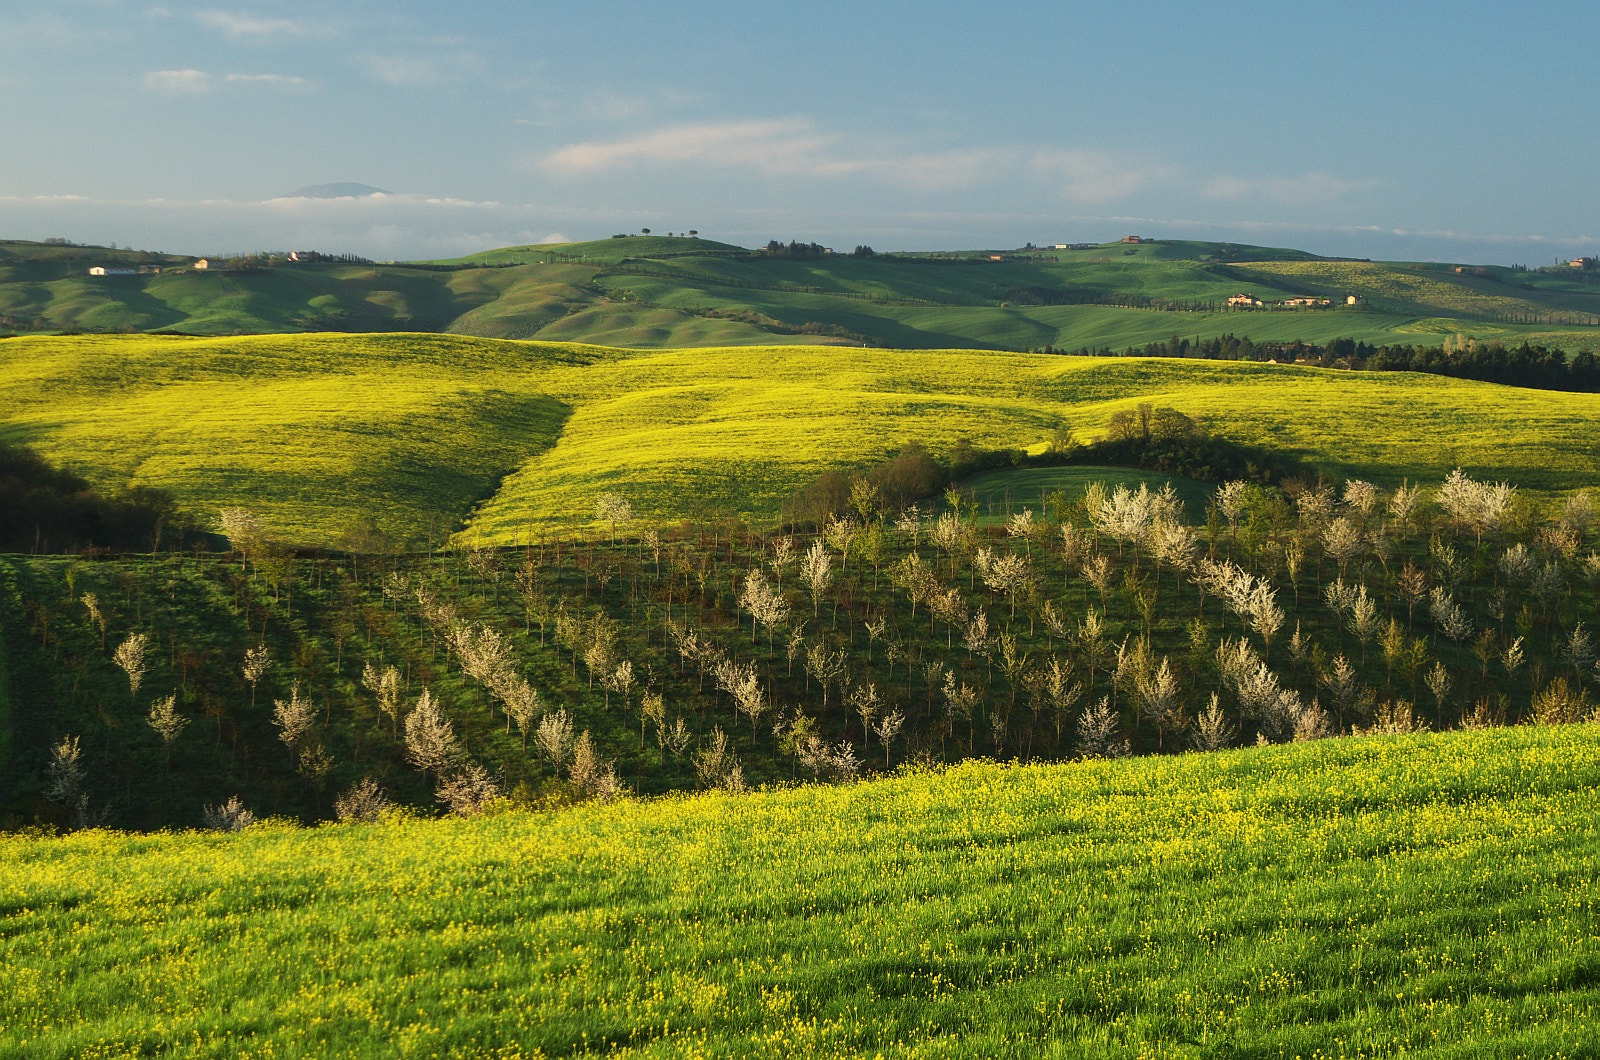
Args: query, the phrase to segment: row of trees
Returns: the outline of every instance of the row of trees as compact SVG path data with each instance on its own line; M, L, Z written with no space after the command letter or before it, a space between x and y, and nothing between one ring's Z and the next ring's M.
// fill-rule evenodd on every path
M1509 347L1498 341L1485 342L1466 336L1451 336L1439 345L1403 344L1375 345L1346 337L1320 344L1301 341L1256 343L1247 336L1226 335L1208 339L1173 336L1164 342L1153 342L1118 350L1083 347L1070 352L1084 356L1129 356L1268 361L1372 371L1414 371L1523 387L1584 392L1600 392L1600 365L1589 349L1573 351L1525 342ZM1069 352L1049 345L1036 352Z
M20 733L19 752L30 764L4 799L14 820L100 821L144 827L196 823L204 807L303 817L377 801L473 812L501 797L533 802L858 774L909 760L1064 758L1530 719L1559 722L1587 716L1596 679L1596 510L1584 494L1542 518L1509 486L1455 473L1432 489L1294 480L1275 486L1232 479L1193 521L1173 493L1113 484L993 510L951 489L939 504L896 499L868 475L847 480L849 508L798 532L757 530L726 519L666 531L636 524L625 496L607 495L596 505L601 537L399 558L302 559L286 572L261 520L229 513L236 556L11 561L32 636L12 685L37 708ZM1154 413L1132 435L1167 431Z

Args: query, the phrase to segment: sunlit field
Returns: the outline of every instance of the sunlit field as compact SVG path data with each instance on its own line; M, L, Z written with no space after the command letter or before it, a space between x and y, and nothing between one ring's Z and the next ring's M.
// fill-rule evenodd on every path
M824 469L865 466L915 439L938 453L964 437L977 446L1039 449L1063 426L1085 441L1098 435L1113 412L1147 401L1201 416L1220 437L1290 451L1334 477L1358 474L1383 484L1440 479L1458 465L1481 478L1511 480L1533 497L1600 484L1592 438L1600 418L1600 398L1394 373L1352 373L1254 363L1085 358L961 351L894 351L809 347L747 347L650 352L420 335L314 335L201 340L151 337L13 339L0 348L0 437L29 444L109 488L146 484L169 489L205 522L233 504L255 509L288 540L334 542L357 516L369 516L396 538L438 542L463 524L470 542L514 543L534 532L594 524L594 497L621 491L643 517L664 521L729 512L773 520L783 498Z
M300 829L258 825L236 835L79 833L62 839L0 838L0 1050L9 1056L263 1055L1004 1056L1589 1056L1600 1014L1600 833L1592 810L1600 787L1600 731L1592 725L1350 740L1155 759L1029 767L974 764L858 785L630 802L545 813Z

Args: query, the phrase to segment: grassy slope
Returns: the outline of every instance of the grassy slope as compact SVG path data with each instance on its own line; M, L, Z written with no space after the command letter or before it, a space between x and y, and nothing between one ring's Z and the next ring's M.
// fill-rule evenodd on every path
M160 276L90 278L85 263L127 264L139 256L123 252L0 244L0 317L19 330L179 331L194 334L412 330L598 343L643 348L797 342L800 338L749 323L705 317L706 310L760 315L793 329L808 324L842 328L858 341L895 348L966 347L1012 349L1142 344L1175 334L1205 338L1234 332L1257 338L1320 341L1345 336L1376 342L1434 342L1457 331L1510 342L1541 341L1573 348L1596 345L1596 329L1571 326L1600 316L1600 290L1563 277L1496 271L1502 282L1451 273L1436 266L1315 260L1300 252L1238 245L1174 242L1071 252L1038 252L1001 263L958 254L937 260L838 256L817 260L766 259L711 240L635 236L587 243L507 248L455 260L453 270L390 266L307 265L242 272L168 272ZM1295 293L1361 294L1368 304L1353 310L1170 313L1102 304L1040 305L1057 301L1108 302L1129 295L1187 303L1220 302L1242 289L1274 301ZM1506 313L1550 322L1504 323Z
M600 355L577 347L508 345L484 340L399 335L270 337L217 340L134 338L17 339L1 347L0 386L7 410L0 434L36 446L51 459L79 466L106 486L151 485L172 489L186 505L211 517L223 506L247 504L295 541L326 542L363 514L396 535L432 537L448 531L472 501L493 491L499 475L554 441L569 410L536 382L556 364Z
M588 807L555 813L296 830L265 827L237 835L84 833L57 840L1 838L0 1050L17 1057L172 1052L184 1055L572 1055L597 1050L637 1056L1427 1055L1445 1057L1589 1055L1600 1011L1600 829L1591 810L1600 791L1600 733L1592 726L1322 742L1206 755L1020 768L975 764L855 786Z
M773 348L671 351L610 360L551 376L558 395L576 409L556 445L528 462L477 513L465 536L511 543L534 525L589 517L596 494L619 489L646 515L671 518L716 505L769 514L782 496L825 467L873 461L914 438L938 450L963 435L982 446L1036 446L1063 422L1087 437L1099 432L1112 412L1146 400L1204 416L1219 433L1238 441L1299 451L1333 474L1358 473L1385 482L1439 480L1457 464L1482 477L1504 478L1538 493L1600 484L1600 470L1590 442L1600 410L1600 397L1503 388L1415 375L1359 375L1285 366L1162 360L1071 358L944 351L907 352Z
M1202 416L1229 439L1300 451L1333 474L1357 473L1384 482L1439 480L1454 466L1540 494L1600 485L1593 446L1600 396L1511 389L1428 376L1344 373L1276 365L1161 360L1073 358L963 351L910 352L789 346L639 352L421 335L319 336L230 339L122 338L13 339L0 346L1 433L84 470L106 486L165 486L208 518L221 506L247 504L295 540L327 543L364 512L396 536L437 540L483 498L466 536L509 543L534 527L591 520L597 493L623 491L643 516L671 519L717 509L771 516L781 498L824 468L868 464L914 438L938 450L964 435L982 446L1036 447L1063 423L1090 437L1118 410L1148 400Z

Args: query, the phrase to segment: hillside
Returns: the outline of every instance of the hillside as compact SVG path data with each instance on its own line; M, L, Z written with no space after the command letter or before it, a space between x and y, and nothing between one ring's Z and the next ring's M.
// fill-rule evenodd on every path
M1335 478L1354 474L1386 484L1439 480L1456 466L1544 498L1600 483L1593 446L1600 396L1517 389L1402 373L1354 373L1260 363L1069 357L965 351L891 351L787 346L648 351L409 334L359 337L323 334L222 339L155 337L17 338L0 346L0 439L28 444L113 492L135 484L165 488L208 526L222 507L248 505L291 542L329 545L362 516L400 540L438 542L464 526L468 542L514 543L533 533L575 526L595 532L594 498L607 490L626 494L641 517L660 522L732 511L771 521L782 499L825 469L863 467L914 440L942 453L962 437L979 446L1040 450L1060 427L1092 439L1115 412L1149 401L1203 417L1222 438L1294 452Z
M0 243L0 332L171 332L206 335L286 333L420 331L652 348L711 345L834 344L895 348L1118 349L1179 335L1200 339L1246 333L1257 341L1324 341L1344 337L1374 343L1434 343L1457 333L1515 344L1526 341L1576 349L1600 345L1600 288L1589 276L1422 264L1335 261L1284 248L1176 241L1100 245L1086 249L791 257L681 236L627 236L597 241L502 248L447 261L375 264L257 259L237 268L188 269L190 258L16 242ZM90 265L129 266L166 266L160 275L89 277ZM1262 299L1262 309L1229 310L1226 299L1243 292ZM1328 297L1328 307L1283 308L1286 298Z
M851 786L631 802L544 813L302 829L258 825L235 835L82 833L61 839L1 837L0 1052L19 1057L180 1053L193 1056L306 1055L937 1056L1317 1055L1588 1056L1600 1014L1600 836L1592 810L1600 791L1600 734L1593 725L1343 741L1138 761L1023 767L976 764Z

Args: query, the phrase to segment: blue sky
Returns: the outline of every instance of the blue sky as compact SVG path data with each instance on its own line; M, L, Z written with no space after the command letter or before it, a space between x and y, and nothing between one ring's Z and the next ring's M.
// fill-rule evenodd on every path
M75 239L199 254L302 247L388 258L443 256L539 240L596 238L645 226L753 244L780 237L890 249L997 247L1142 235L1251 242L1357 256L1536 263L1600 251L1600 83L1595 64L1600 2L1405 2L1328 4L1119 2L972 5L968 3L606 3L212 0L5 0L0 18L0 237ZM305 185L361 181L393 195L318 201L287 196Z

